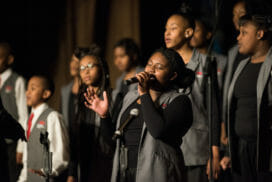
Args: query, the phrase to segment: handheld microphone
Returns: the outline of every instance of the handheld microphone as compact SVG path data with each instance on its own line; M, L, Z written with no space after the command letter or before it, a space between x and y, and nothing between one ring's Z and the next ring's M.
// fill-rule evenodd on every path
M127 85L134 84L132 83L137 83L138 81L137 77L132 77L132 78L125 80L124 79L124 84Z
M133 118L138 116L139 114L139 109L135 108L133 108L133 110L132 108L128 117L120 126L115 132L112 138L114 140L116 140L116 138L121 136L123 132L123 131L126 126Z
M138 77L132 77L132 78L125 80L124 79L124 84L127 85L129 85L134 83L138 83L140 81L136 78ZM154 81L156 79L154 75L150 75L150 80Z

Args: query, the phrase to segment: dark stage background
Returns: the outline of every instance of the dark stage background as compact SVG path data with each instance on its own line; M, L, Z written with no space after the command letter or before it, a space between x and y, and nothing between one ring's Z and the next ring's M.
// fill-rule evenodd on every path
M95 42L104 47L104 54L110 66L111 80L112 86L119 73L112 64L112 47L115 42L121 38L126 37L133 37L140 45L143 56L143 65L153 50L163 46L163 37L164 27L168 16L181 4L181 0L166 1L146 0L56 0L38 1L40 0L8 0L0 2L0 39L5 40L10 42L15 52L15 57L14 70L18 72L27 79L35 73L44 73L49 75L54 79L57 89L55 95L50 101L50 105L58 110L60 98L59 97L60 87L69 82L70 79L68 70L70 58L75 45L85 46ZM223 54L235 40L234 31L232 24L232 7L234 0L223 1L222 9L220 11L220 26L221 32L225 35L224 40L224 44L221 45ZM190 0L195 8L207 10L212 2L208 0Z

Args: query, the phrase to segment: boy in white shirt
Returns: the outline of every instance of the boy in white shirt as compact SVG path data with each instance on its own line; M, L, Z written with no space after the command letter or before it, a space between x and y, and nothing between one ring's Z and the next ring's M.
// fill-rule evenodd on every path
M52 152L52 172L49 177L54 181L61 177L66 169L69 161L68 137L67 133L62 116L47 105L46 102L52 95L54 91L54 85L52 81L46 77L41 75L36 75L31 77L28 83L26 94L27 100L27 105L31 107L31 113L27 123L26 130L27 143L26 143L24 148L23 163L24 166L19 178L19 182L25 182L23 181L34 182L46 182L45 174L43 169L44 165L44 153L43 144L40 143L40 134L46 131L48 132L49 148L50 152Z

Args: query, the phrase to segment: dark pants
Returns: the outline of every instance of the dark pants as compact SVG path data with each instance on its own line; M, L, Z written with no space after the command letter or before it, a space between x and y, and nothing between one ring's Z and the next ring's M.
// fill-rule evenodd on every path
M229 168L230 169L226 169L225 171L221 169L220 174L218 180L218 182L232 182L232 180L231 169Z
M9 172L10 182L16 182L20 174L20 172L22 168L22 166L18 166L16 162L16 154L17 142L13 142L9 144L7 144L8 166L9 166Z
M233 182L272 182L272 174L267 172L268 173L262 172L257 172L256 168L257 164L256 165L257 160L256 155L257 157L257 147L256 142L251 142L241 139L239 140L238 153L239 161L241 168L241 174L237 173L234 172L233 177Z

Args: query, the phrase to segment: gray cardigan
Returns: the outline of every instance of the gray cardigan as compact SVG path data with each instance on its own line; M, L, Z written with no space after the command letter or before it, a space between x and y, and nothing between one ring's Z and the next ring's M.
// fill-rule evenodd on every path
M272 142L271 138L272 134L272 78L271 80L272 72L272 47L268 52L265 60L261 66L257 81L257 142L257 164L256 168L260 171L268 171L266 170L272 171ZM235 158L235 154L233 151L237 142L234 137L233 120L234 111L233 108L233 99L234 87L237 79L243 70L250 60L251 59L247 58L240 63L235 72L229 88L227 100L227 114L228 128L229 144L230 157L232 158L233 168L235 171L236 167L235 162L236 162ZM263 109L268 109L268 115L263 115ZM267 102L263 102L263 98L267 98Z
M183 157L182 153L180 149L175 149L169 145L159 140L152 137L144 123L143 127L140 141L139 146L136 177L136 182L177 182L181 181L185 178L182 174L184 164ZM117 127L118 128L120 124L120 119L123 113L127 107L140 97L139 96L136 90L130 92L125 96L122 108L118 118ZM120 139L117 139L116 149L114 157L113 168L111 182L116 182L118 177L119 166L120 144ZM164 103L167 104L171 102L175 98L182 94L175 91L171 91L162 95L157 103L160 105Z
M227 66L224 80L223 93L223 104L222 108L223 108L222 114L222 118L224 122L227 122L226 115L227 117L227 95L229 87L231 82L233 70L233 65L235 60L238 53L238 49L239 49L237 44L231 48L228 52L228 55Z
M61 88L61 112L63 116L66 128L69 128L69 117L68 113L69 107L69 98L72 91L73 81L71 81L71 82Z
M209 157L209 132L207 110L204 105L204 96L201 90L201 86L204 78L203 73L206 57L205 55L201 54L196 50L194 49L193 55L192 55L191 59L187 65L187 69L188 68L195 72L196 76L191 93L189 96L192 103L193 113L194 118L192 126L183 138L183 142L181 146L185 161L185 165L187 166L206 165ZM218 86L222 85L223 75L226 63L226 59L224 57L218 58L220 57L215 55L217 63L217 72ZM217 133L220 132L218 129Z

